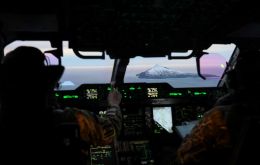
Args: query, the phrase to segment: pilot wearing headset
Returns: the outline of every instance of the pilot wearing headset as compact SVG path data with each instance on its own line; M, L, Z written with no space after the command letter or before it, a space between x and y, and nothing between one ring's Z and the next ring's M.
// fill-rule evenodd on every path
M120 104L122 96L116 89L110 92L107 98L109 107L106 112L106 115L101 117L95 115L88 111L75 108L55 109L53 105L54 89L60 78L63 72L64 68L63 66L45 66L45 56L38 48L26 46L22 46L15 49L4 56L1 66L1 73L2 77L1 84L1 121L1 131L4 131L3 141L8 141L11 143L5 143L6 147L4 150L5 154L10 155L16 155L20 156L20 161L24 160L28 163L29 158L25 151L18 154L16 150L8 150L13 147L27 148L26 152L31 150L30 156L45 160L44 156L33 151L40 148L43 152L45 147L49 146L44 142L49 138L50 130L61 122L75 122L79 127L81 140L90 145L102 145L111 144L120 132L122 116L119 104ZM40 143L38 139L44 139ZM16 160L12 160L7 160L8 162Z

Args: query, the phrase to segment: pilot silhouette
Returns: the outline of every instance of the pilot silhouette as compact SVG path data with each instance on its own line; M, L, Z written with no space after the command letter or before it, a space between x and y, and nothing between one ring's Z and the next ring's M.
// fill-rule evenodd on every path
M54 103L54 89L59 80L62 75L64 68L63 66L45 66L45 56L38 48L26 46L21 46L6 54L2 60L1 69L2 74L1 87L1 144L2 154L0 160L5 164L11 164L24 162L28 164L35 164L35 159L42 162L49 163L46 155L52 152L52 147L48 140L52 140L53 136L52 131L55 126L62 122L74 122L79 126L80 136L81 140L90 145L100 145L111 144L120 132L122 116L119 104L120 104L122 96L116 89L110 92L107 98L109 107L106 112L106 115L101 117L95 115L89 111L75 108L55 109ZM16 158L10 160L10 156Z
M226 164L231 161L232 156L237 141L239 141L241 131L242 131L243 124L249 115L259 115L259 96L254 95L254 92L259 91L259 81L255 79L254 73L259 70L260 54L259 50L241 50L234 69L228 78L228 86L232 88L228 94L218 100L215 106L207 112L196 126L192 130L190 134L185 137L177 152L177 159L179 163L183 165L190 164Z

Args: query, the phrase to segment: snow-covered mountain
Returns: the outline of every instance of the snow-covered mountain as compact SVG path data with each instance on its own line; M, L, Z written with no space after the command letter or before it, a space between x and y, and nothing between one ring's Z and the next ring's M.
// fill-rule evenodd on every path
M158 79L175 78L179 78L194 77L198 77L198 75L194 73L184 73L177 71L174 70L166 67L161 66L157 64L156 65L149 69L136 75L138 78L153 79Z

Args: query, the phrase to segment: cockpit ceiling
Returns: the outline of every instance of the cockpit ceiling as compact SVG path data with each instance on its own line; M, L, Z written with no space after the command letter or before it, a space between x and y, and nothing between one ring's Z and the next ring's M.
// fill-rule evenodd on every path
M82 50L106 50L117 54L117 52L142 53L166 53L170 51L185 51L189 49L201 49L208 48L213 43L231 43L242 42L251 38L257 41L260 37L260 25L259 12L256 5L250 0L177 0L151 0L147 1L133 0L97 0L93 1L87 0L63 0L56 2L50 0L46 0L41 2L35 1L34 3L27 1L18 2L10 0L0 6L0 21L2 25L2 30L4 34L12 34L12 38L21 39L61 39L70 41L70 46Z

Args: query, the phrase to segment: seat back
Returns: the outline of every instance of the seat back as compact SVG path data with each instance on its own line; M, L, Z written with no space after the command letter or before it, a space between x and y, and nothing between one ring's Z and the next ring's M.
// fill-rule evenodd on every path
M81 147L80 132L79 125L75 123L60 123L62 124L58 124L55 128L55 140L56 156L55 160L58 161L55 163L66 165L79 165L81 161Z
M235 144L233 152L231 156L229 165L241 165L256 164L260 164L260 154L258 150L260 149L260 116L250 116L245 119L240 132L239 137L236 144Z

